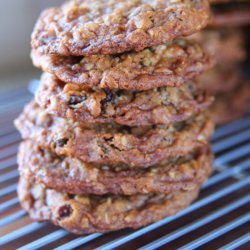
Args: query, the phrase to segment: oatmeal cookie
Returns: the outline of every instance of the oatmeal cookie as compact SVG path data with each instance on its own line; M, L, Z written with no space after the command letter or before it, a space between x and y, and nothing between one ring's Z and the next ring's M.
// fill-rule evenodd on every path
M44 71L54 74L62 81L67 82L81 84L87 87L92 87L116 89L146 90L167 85L170 86L178 86L193 77L200 74L213 66L213 61L198 44L182 39L178 39L172 43L148 48L138 53L132 52L113 55L95 55L88 57L63 56L57 55L42 55L33 50L32 55L33 63Z
M100 195L108 193L117 194L129 195L153 193L167 193L178 190L186 189L190 190L195 186L204 182L211 172L212 160L212 154L206 149L196 152L181 158L174 158L164 165L151 167L146 169L123 169L119 170L119 165L116 170L108 167L109 166L96 167L81 161L75 158L60 156L60 157L48 149L43 149L32 141L26 141L21 144L18 159L19 168L20 174L30 181L39 183L43 183L46 187L54 189L58 191L73 194L93 194Z
M132 168L137 167L147 167L158 164L162 161L167 161L173 157L183 156L191 152L196 149L204 146L213 132L213 123L210 118L203 114L181 123L172 124L167 126L164 125L140 127L133 127L133 128L111 124L99 125L95 125L88 127L84 124L71 122L66 119L58 118L51 116L33 102L26 106L24 111L15 123L23 138L35 141L44 148L49 148L58 155L64 155L77 158L84 162L99 165L109 165L113 166L123 164L128 165Z
M27 179L21 178L18 187L18 195L22 206L30 215L34 219L40 221L50 221L54 224L74 233L79 234L84 234L96 232L105 232L127 228L138 228L159 220L167 216L173 215L188 206L193 200L197 198L199 191L199 186L191 190L183 190L167 194L156 195L152 194L129 196L105 195L106 196L84 195L70 195L66 193L61 193L47 188L43 185L31 183Z
M183 121L189 118L195 114L208 108L212 102L212 98L208 96L206 92L200 88L198 83L194 82L187 83L179 87L163 87L145 91L110 90L108 89L86 89L77 84L67 83L62 82L52 75L47 73L42 76L39 88L36 94L36 99L37 103L51 114L73 120L90 124L115 123L130 126L143 126L155 124L166 124Z
M218 95L215 99L215 101L211 107L210 110L211 110L211 114L216 124L220 125L221 124L227 123L237 119L244 115L244 114L247 110L249 104L250 90L249 84L245 82L241 84L237 87L231 91L222 95Z
M47 9L41 15L35 27L32 37L32 47L40 53L47 54L58 54L68 56L72 55L77 56L83 55L85 56L101 54L115 54L132 50L139 51L147 47L161 44L172 41L176 37L189 35L205 27L209 19L210 14L209 3L205 0L181 0L177 1L155 0L72 0L67 2L60 7Z

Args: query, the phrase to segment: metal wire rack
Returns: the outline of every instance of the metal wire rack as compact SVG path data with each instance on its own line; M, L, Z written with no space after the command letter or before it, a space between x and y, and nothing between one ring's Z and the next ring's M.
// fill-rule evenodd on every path
M21 139L13 124L13 120L21 111L24 104L32 97L27 90L22 88L0 96L0 219L0 249L18 249L23 250L46 249L68 250L73 249L97 249L101 250L122 249L139 249L143 250L164 249L180 249L184 250L205 249L250 249L249 240L249 206L250 196L249 192L250 178L248 174L250 170L250 111L240 120L218 128L212 139L213 149L216 155L214 166L215 172L203 186L199 199L186 209L174 216L167 218L138 230L127 230L106 234L94 234L80 237L46 223L39 223L32 221L19 205L16 193L18 174L16 162L16 152Z

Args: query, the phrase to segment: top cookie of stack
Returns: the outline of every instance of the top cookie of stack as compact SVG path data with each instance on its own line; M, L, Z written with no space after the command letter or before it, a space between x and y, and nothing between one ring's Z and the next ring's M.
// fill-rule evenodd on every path
M213 60L198 44L182 37L191 35L205 26L209 19L209 4L204 0L127 0L74 0L66 3L60 7L46 10L39 19L32 36L32 57L34 64L45 71L36 94L36 101L27 106L23 113L15 123L25 140L19 152L19 168L22 175L19 190L19 197L24 208L29 211L32 217L39 220L50 220L55 224L77 233L101 232L129 227L137 228L177 212L191 203L197 196L200 187L211 171L212 158L208 140L213 130L213 123L205 114L212 100L200 87L194 78L213 66Z
M181 0L174 1L156 0L130 0L132 1L118 0L99 1L93 0L88 1L78 0L68 2L59 8L52 8L44 11L38 21L32 36L32 47L39 52L47 54L53 53L67 56L71 55L78 56L86 56L100 54L115 54L132 50L139 51L145 48L169 42L178 36L189 35L204 27L207 23L208 17L208 3L204 0L189 0L185 1Z

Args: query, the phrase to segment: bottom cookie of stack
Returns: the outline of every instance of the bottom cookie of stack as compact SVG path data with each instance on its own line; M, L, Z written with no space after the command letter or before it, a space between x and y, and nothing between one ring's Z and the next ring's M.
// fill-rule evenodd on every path
M199 185L191 190L183 190L172 192L168 194L161 194L157 195L151 194L128 196L107 195L103 196L89 195L71 195L66 193L62 193L45 187L44 185L30 182L26 179L21 177L18 188L18 193L20 201L24 209L27 210L32 218L39 221L50 221L54 224L66 229L77 234L84 234L96 232L105 232L127 228L138 228L159 220L165 217L173 215L188 206L193 200L197 198L199 191Z

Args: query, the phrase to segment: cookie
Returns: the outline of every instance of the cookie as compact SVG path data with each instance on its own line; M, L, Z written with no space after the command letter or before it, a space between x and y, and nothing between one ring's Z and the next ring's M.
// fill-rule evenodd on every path
M181 158L176 157L172 159L164 165L151 167L146 169L117 169L113 169L108 166L96 167L91 164L85 163L77 159L64 156L59 156L48 149L43 149L32 141L26 141L21 144L18 159L19 168L20 174L30 181L39 183L43 183L46 187L54 189L58 191L73 194L93 194L100 195L109 193L116 194L129 195L153 193L167 193L178 190L186 189L190 189L194 186L203 183L211 172L212 160L212 153L206 149L198 151Z
M179 191L168 194L155 195L151 194L143 195L127 196L105 195L107 196L84 195L72 195L58 192L52 189L49 189L42 185L29 182L27 179L21 178L18 187L18 195L22 206L30 215L34 219L40 221L49 221L67 230L77 234L84 234L98 232L105 232L127 228L137 228L141 227L168 216L174 215L189 205L193 200L197 198L199 191L199 186L191 190Z
M187 83L179 87L167 87L157 88L146 91L135 91L100 89L95 90L91 89L86 89L79 85L70 83L66 84L50 74L44 74L41 80L39 88L36 94L36 100L39 105L55 116L63 117L69 119L90 124L115 123L130 126L143 126L155 124L166 124L183 121L189 118L195 114L208 108L212 101L205 91L199 88L198 83Z
M217 28L224 27L236 27L248 25L250 24L250 4L249 2L247 3L236 3L221 5L213 6L212 10L213 10L212 18L211 19L208 26L211 27Z
M150 47L172 41L176 37L189 35L197 31L206 26L210 14L209 3L205 0L168 1L162 0L132 0L128 1L124 0L72 0L67 2L60 7L47 9L41 15L34 29L32 36L32 47L40 53L47 54L58 54L68 56L72 55L77 56L87 56L99 54L115 54L127 51L140 51L147 47Z
M215 59L218 64L226 65L234 64L234 65L245 60L247 56L247 53L244 45L244 36L240 29L232 28L220 28L219 30L211 29L207 29L203 31L196 33L188 38L192 40L200 43L204 49L206 49L210 54Z
M178 39L172 43L148 48L138 53L132 52L113 55L95 55L88 57L81 57L53 55L43 55L34 50L32 52L33 63L44 71L54 74L61 80L65 82L80 84L91 88L96 87L100 88L119 89L146 90L163 86L178 86L188 80L212 67L213 61L203 50L198 44L182 39Z
M40 108L33 102L26 106L24 111L15 123L23 138L35 141L44 148L49 148L58 155L64 155L77 158L85 162L98 165L108 165L112 166L121 165L128 165L132 168L139 167L148 167L162 162L178 156L183 156L206 144L213 131L213 123L210 118L203 114L181 123L172 124L168 126L158 125L159 126L136 127L132 128L112 124L102 125L94 125L87 128L85 124L73 123L65 119L57 118L50 115Z
M239 87L237 87L228 93L223 94L216 97L214 102L210 109L211 110L211 114L216 124L220 125L226 123L227 123L240 118L247 110L249 103L250 93L250 89L249 84L245 82L246 83L239 84Z
M203 87L209 94L214 95L225 94L223 93L229 92L235 88L239 83L241 79L241 73L239 68L234 65L228 65L218 64L216 67L198 77L198 80Z

